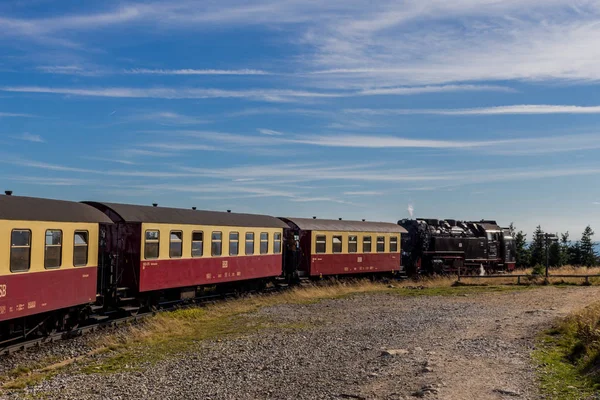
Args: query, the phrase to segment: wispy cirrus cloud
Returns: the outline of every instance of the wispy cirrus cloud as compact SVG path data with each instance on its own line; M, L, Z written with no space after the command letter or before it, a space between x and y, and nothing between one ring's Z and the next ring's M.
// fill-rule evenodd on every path
M263 135L274 136L279 136L283 135L283 133L279 131L268 129L264 129L260 128L256 130Z
M365 96L388 95L412 95L432 93L459 92L482 91L489 91L513 93L518 92L514 89L506 86L490 85L466 85L434 85L426 86L404 87L386 87L370 89L365 89L358 92L361 95Z
M269 75L270 73L264 70L250 69L173 69L155 69L138 68L134 69L124 70L123 73L133 75L175 75L173 76L182 75L254 75Z
M170 111L149 111L147 112L142 112L122 117L117 123L143 122L146 121L158 123L162 125L172 126L183 125L205 124L211 122L206 119L174 112Z
M94 69L86 68L81 66L75 65L46 65L42 66L37 66L36 69L41 72L49 74L64 75L72 75L92 77L93 76L101 76L110 72L108 70Z
M260 107L258 108L247 108L242 110L225 113L225 116L232 117L238 117L262 115L293 114L318 117L332 117L336 115L334 112L319 109L303 108L288 108L266 107Z
M22 86L20 87L1 87L0 91L19 93L53 94L60 95L115 98L148 98L171 99L199 99L222 98L233 98L248 99L269 102L286 102L297 101L301 99L320 99L341 97L345 94L324 92L316 92L296 90L259 89L237 90L193 88L130 88L124 87L102 88L67 88L31 86Z
M35 117L34 115L22 113L1 112L0 112L0 118L7 117L13 117L30 118Z
M117 98L147 98L170 99L199 99L222 98L238 98L256 100L268 102L289 102L313 99L326 99L350 97L385 95L415 95L425 93L444 92L448 91L499 90L511 90L507 87L484 85L453 85L451 86L439 86L394 88L395 93L383 91L379 94L376 90L368 91L319 91L280 89L250 89L240 90L197 88L141 88L121 87L99 88L82 88L27 86L15 86L1 87L0 91L19 93L53 94L60 95Z
M14 139L35 143L44 143L45 141L40 135L28 133L29 132L24 132L24 133L17 135L12 135L10 136Z
M209 151L213 150L226 151L241 150L251 152L268 147L277 148L286 148L299 145L338 148L391 149L413 149L467 151L478 151L490 154L511 156L536 155L586 150L600 149L600 134L579 134L480 140L447 140L407 137L396 135L361 134L355 133L335 133L327 132L319 134L288 133L276 131L280 135L251 135L214 131L182 130L153 130L142 132L161 136L168 135L171 139L167 142L144 141L138 145L145 148L152 147L175 151Z
M464 0L454 2L411 0L402 1L384 0L375 4L357 0L344 1L312 2L259 0L250 4L232 0L217 2L130 2L125 6L100 4L80 13L58 13L39 18L0 17L0 35L37 40L52 40L66 45L79 40L80 33L99 29L137 27L148 33L171 31L200 31L214 28L229 29L261 25L266 29L277 29L282 37L301 45L305 52L297 59L296 70L315 72L312 84L327 86L373 88L406 85L411 86L480 81L517 80L541 80L598 81L600 77L596 62L600 55L595 39L600 33L598 22L600 10L596 1L585 0L574 3L564 0L524 0L520 1ZM460 19L460 24L448 23Z
M344 195L355 196L379 196L384 194L384 192L378 191L346 191L348 192L343 192Z
M479 115L525 115L548 114L600 114L600 106L555 105L528 105L516 105L474 108L458 109L346 109L344 112L355 114L378 115L417 115L421 114L430 115L445 115L450 116L454 115L458 116Z

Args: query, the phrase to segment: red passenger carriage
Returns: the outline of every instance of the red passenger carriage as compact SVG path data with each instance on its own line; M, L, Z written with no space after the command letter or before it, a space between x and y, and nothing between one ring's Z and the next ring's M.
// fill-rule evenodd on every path
M289 228L286 232L287 240L297 240L301 255L296 265L298 276L318 277L332 275L395 272L399 271L401 262L400 251L400 235L407 231L397 224L378 222L317 219L295 218L281 218L287 222Z

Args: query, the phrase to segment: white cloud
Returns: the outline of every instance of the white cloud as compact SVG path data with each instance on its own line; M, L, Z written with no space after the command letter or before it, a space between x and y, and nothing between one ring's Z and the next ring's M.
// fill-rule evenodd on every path
M526 115L541 114L600 114L600 106L553 105L512 105L510 106L502 106L475 108L457 109L346 109L345 112L372 115L417 115L421 114L440 115L515 115L522 114Z
M5 179L16 181L20 183L30 184L34 185L55 186L73 186L94 185L98 185L98 182L93 182L88 179L65 178L53 177L34 177L20 176L18 177L5 177Z
M117 152L120 155L124 157L152 157L150 158L159 157L164 158L173 157L177 154L168 152L160 151L156 151L144 149L134 148L125 148L127 149L122 149Z
M448 86L410 87L388 89L361 91L319 91L276 89L254 89L240 90L193 88L139 88L123 87L101 88L69 88L30 86L8 87L1 87L0 91L22 93L57 94L62 95L119 98L145 98L178 99L229 98L243 98L268 102L290 102L311 99L321 99L394 94L399 95L414 95L424 93L445 92L449 91L500 90L505 91L510 89L505 87L484 85L454 85Z
M48 74L67 75L92 76L99 76L108 73L108 71L103 71L99 69L89 69L76 65L49 65L45 66L40 66L36 67L37 70Z
M377 191L349 191L347 192L343 192L344 195L355 196L377 196L385 194L383 193L385 192Z
M227 149L217 147L208 145L189 143L184 143L161 142L157 143L148 143L143 145L150 148L163 150L170 151L226 151Z
M324 202L346 204L353 204L353 203L337 199L330 197L300 197L292 199L289 201L298 202Z
M29 114L20 113L16 113L0 112L0 118L7 117L20 117L27 118L34 117L33 115Z
M437 140L415 139L393 136L360 135L348 134L341 134L339 135L307 136L293 140L297 143L329 147L344 147L367 148L410 148L451 149L458 149L491 146L503 143L503 141L457 141Z
M262 135L276 136L280 136L284 134L281 132L269 129L257 129L259 133L264 134Z
M266 89L233 90L189 88L128 88L124 87L106 88L61 88L31 86L27 87L1 87L0 91L22 93L58 94L62 95L96 97L121 98L150 98L175 99L233 98L241 98L269 102L286 102L297 101L301 99L333 98L343 96L343 94L334 93L288 90Z
M90 156L85 156L80 158L90 160L96 161L100 161L110 163L114 163L126 165L135 165L136 163L132 161L123 159L112 158L98 157Z
M276 131L280 135L264 134L258 136L212 131L179 130L162 131L143 131L148 134L167 135L173 138L167 142L157 142L149 141L139 144L139 147L151 147L174 151L191 151L195 150L208 151L242 151L254 153L258 151L266 151L267 147L277 148L276 155L282 152L278 149L298 145L339 148L388 149L439 149L484 152L488 154L511 156L520 156L600 149L600 134L580 134L549 136L511 138L491 140L444 140L420 138L411 138L394 135L371 135L347 133L293 134Z
M600 57L600 47L595 44L600 32L600 8L596 0L579 0L575 2L564 0L460 0L454 1L432 0L383 0L375 3L357 0L334 0L325 2L292 0L286 1L260 0L249 3L232 0L212 2L183 1L174 2L130 3L126 6L111 7L102 2L86 13L72 14L58 13L43 18L27 19L5 16L0 18L0 35L50 41L70 45L81 38L81 32L99 29L127 27L149 34L175 30L198 31L214 29L234 29L257 25L278 30L278 35L294 43L301 52L297 58L296 70L318 72L311 83L331 87L355 87L370 89L394 86L432 85L456 82L512 80L545 80L598 81L600 77L597 61Z
M162 125L188 125L203 124L211 122L205 119L169 111L155 111L149 112L140 113L124 117L121 119L120 123L136 122L145 121L150 121L158 123Z
M431 93L458 92L459 91L489 91L512 92L516 92L516 90L508 87L492 85L442 85L438 86L427 86L405 87L397 87L387 88L389 87L361 90L358 94L366 96L377 95L413 95Z
M267 75L270 73L262 70L252 69L222 70L223 69L149 69L140 68L136 69L124 70L124 74L143 75Z
M25 141L36 143L43 143L45 142L43 138L40 135L28 133L29 132L25 132L19 135L13 135L12 138L20 140Z
M336 115L333 112L321 110L304 108L286 108L264 107L259 108L248 108L239 111L229 112L224 115L231 117L250 116L260 115L281 114L297 114L309 116L326 117L331 117Z

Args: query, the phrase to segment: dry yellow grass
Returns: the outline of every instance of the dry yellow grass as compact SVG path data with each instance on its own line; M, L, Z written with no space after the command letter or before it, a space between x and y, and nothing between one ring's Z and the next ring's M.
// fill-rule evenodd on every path
M589 275L600 275L600 267L594 267L592 268L584 267L564 266L557 268L550 268L548 282L554 284L581 284L585 282L585 278L565 278L559 277L553 278L552 275L576 275L580 276ZM528 269L517 270L510 273L506 274L506 278L470 278L467 276L462 276L461 281L475 284L490 285L498 285L513 284L517 283L517 279L514 275L531 275L534 269L530 268ZM521 284L541 284L545 283L545 276L541 276L534 278L521 278ZM592 284L600 284L600 278L590 278L589 281Z

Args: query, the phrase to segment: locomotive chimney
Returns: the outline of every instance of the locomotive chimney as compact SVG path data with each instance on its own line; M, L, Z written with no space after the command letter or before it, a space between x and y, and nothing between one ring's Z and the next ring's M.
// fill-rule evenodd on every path
M152 205L153 207L157 207L159 205L157 203L153 203Z
M5 195L7 196L11 196L13 192L14 191L7 190L6 192L5 190Z

